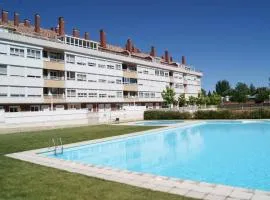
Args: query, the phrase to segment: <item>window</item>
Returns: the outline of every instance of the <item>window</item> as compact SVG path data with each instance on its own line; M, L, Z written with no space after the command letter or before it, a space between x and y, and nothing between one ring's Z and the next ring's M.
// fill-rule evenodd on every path
M113 95L108 95L108 98L115 98L117 96Z
M11 47L10 50L10 55L24 57L24 49L23 48Z
M153 92L151 92L151 98L155 98L155 93Z
M25 97L25 94L10 94L10 97Z
M9 112L19 112L19 106L9 106Z
M87 97L87 93L78 93L78 97Z
M96 98L97 97L97 93L88 93L88 97L92 98Z
M139 92L139 98L143 98L143 92Z
M116 93L116 94L118 98L122 98L123 96L123 92L121 91L119 92Z
M155 75L158 76L159 76L159 70L155 70Z
M98 67L101 68L106 68L106 65L102 64L98 64Z
M75 64L75 56L73 55L67 54L66 57L66 62L69 63Z
M115 82L116 81L109 80L108 83L110 83L114 84Z
M75 72L69 71L67 71L67 80L75 80Z
M90 80L87 81L89 82L98 82L95 80L90 79Z
M148 74L149 72L146 70L143 71L144 74Z
M31 49L27 49L27 57L30 58L40 59L41 57L41 51L39 50Z
M147 92L145 92L144 95L145 98L149 98L149 93Z
M32 112L36 112L40 110L40 106L36 105L31 105L30 108L31 113Z
M7 65L0 65L0 75L7 75Z
M167 77L169 76L169 73L167 72L164 73L166 78Z
M87 64L83 62L77 62L78 65L82 65L85 66Z
M76 97L76 90L74 89L67 89L67 97Z
M106 98L107 96L107 94L99 94L99 98Z
M106 83L106 80L104 79L99 79L98 82L102 83Z
M112 65L107 65L107 69L114 69L114 66Z
M122 83L121 79L117 79L116 82L116 84L122 84Z
M77 81L86 81L86 74L77 74Z
M50 79L53 80L58 80L59 79L59 75L58 71L52 71L48 72L50 73Z
M88 62L88 66L95 67L96 65L96 63L90 62Z
M160 71L160 76L164 76L164 71Z
M122 70L122 66L120 64L116 64L116 70Z

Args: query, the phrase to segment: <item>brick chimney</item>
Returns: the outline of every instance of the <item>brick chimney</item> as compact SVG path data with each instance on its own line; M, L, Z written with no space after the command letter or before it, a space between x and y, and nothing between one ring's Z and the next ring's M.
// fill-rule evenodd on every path
M24 22L24 26L29 27L30 27L30 20L29 19L25 19Z
M40 15L39 14L35 14L35 29L34 29L36 33L40 33Z
M84 39L86 40L90 40L89 32L85 32L84 35Z
M19 14L15 12L14 13L14 26L19 26Z
M170 62L173 62L173 58L174 57L170 56Z
M186 65L186 57L184 56L182 56L182 64L185 65Z
M150 54L152 57L156 57L156 50L154 46L153 47L152 45Z
M65 35L64 19L63 17L59 17L58 23L59 29L59 35L61 36Z
M73 28L73 37L75 37L79 38L80 37L79 30L77 28Z
M2 10L2 22L4 23L8 23L8 11Z
M106 42L106 35L103 29L101 29L100 32L100 45L102 48L106 48L107 43Z
M168 50L165 50L165 62L168 62L169 64L169 54Z
M134 52L131 50L133 50L132 46L133 47L131 39L129 38L127 41L126 46L126 50L130 51L128 52Z

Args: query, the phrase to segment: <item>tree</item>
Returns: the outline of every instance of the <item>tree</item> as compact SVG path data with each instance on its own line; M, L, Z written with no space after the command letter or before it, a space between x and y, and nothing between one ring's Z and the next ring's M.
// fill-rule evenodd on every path
M178 100L179 107L182 107L186 105L186 99L184 94L180 94L182 95L179 95Z
M206 96L202 94L199 94L197 99L196 100L196 104L199 105L205 105L206 103Z
M229 82L226 80L221 80L223 81L218 81L216 84L216 90L215 90L218 95L219 93L219 95L224 97L225 96L229 95L229 93L231 89Z
M175 94L176 94L173 88L171 88L167 86L165 90L162 91L162 97L165 102L165 104L171 107L171 106L175 101Z
M231 100L234 101L238 102L239 103L243 103L247 101L247 97L249 93L249 87L244 83L238 82L236 85L235 89L233 90Z
M255 95L256 93L256 87L252 84L250 84L249 89L249 94L251 95Z
M221 102L221 96L219 94L215 93L214 93L209 97L209 101L210 105L219 105Z
M206 96L206 90L202 89L201 90L201 95Z
M210 90L209 90L207 95L209 98L212 94Z
M265 87L260 87L262 88L257 88L255 97L255 101L256 103L260 103L264 102L264 101L269 99L270 91L269 89Z
M188 104L191 105L195 105L197 101L197 98L193 96L189 96Z

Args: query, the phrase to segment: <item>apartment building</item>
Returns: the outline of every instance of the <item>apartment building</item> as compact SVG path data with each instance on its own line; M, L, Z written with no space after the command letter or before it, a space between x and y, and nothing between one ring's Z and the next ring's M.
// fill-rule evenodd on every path
M73 29L72 34L66 34L64 18L59 16L57 26L47 29L41 27L41 17L36 13L33 26L28 18L21 22L18 13L14 13L14 18L10 21L7 11L2 10L2 15L0 23L0 108L8 112L53 110L58 109L73 109L88 108L91 112L121 109L123 106L134 105L141 105L153 108L160 108L164 102L161 96L162 91L168 86L173 88L178 96L184 93L186 97L197 96L201 89L201 83L202 73L191 68L186 62L186 57L182 56L181 62L174 61L166 49L164 56L157 56L155 47L151 47L150 52L143 52L132 43L131 39L127 40L125 47L120 47L107 43L106 33L100 29L100 41L95 41L90 39L88 31L81 37L78 29Z

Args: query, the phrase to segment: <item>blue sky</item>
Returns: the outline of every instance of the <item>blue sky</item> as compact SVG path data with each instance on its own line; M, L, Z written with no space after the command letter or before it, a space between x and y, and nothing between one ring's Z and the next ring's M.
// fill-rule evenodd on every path
M242 81L249 84L253 83L257 86L267 86L270 75L270 2L263 0L180 0L176 1L172 0L161 1L153 0L138 0L134 1L114 0L109 0L87 1L83 0L69 1L46 0L46 4L40 0L1 0L0 7L10 12L9 16L13 18L13 11L19 12L21 20L28 18L33 21L33 15L38 12L41 16L41 23L43 27L47 27L56 26L58 16L63 16L66 23L66 32L71 33L73 27L78 27L82 35L85 31L90 31L90 37L95 40L99 39L99 29L104 28L107 34L107 39L109 43L116 44L123 46L128 38L131 38L137 47L145 51L149 51L151 44L156 47L159 55L164 54L164 50L167 48L174 59L179 60L183 54L187 57L187 62L204 72L203 84L203 88L208 89L214 89L215 84L218 80L225 79L229 80L233 86L237 81Z

